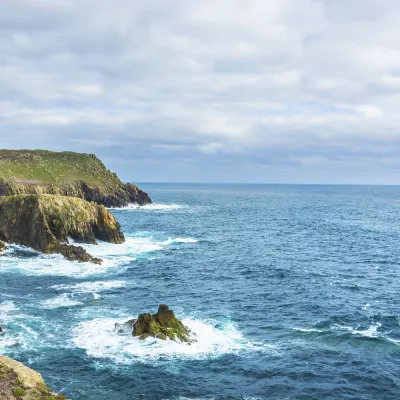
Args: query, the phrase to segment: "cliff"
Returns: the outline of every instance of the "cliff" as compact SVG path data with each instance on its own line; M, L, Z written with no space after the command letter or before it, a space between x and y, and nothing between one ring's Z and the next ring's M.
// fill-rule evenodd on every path
M19 195L0 197L0 239L6 242L24 245L45 253L60 253L70 260L85 261L100 263L101 259L91 257L82 247L69 244L68 241L71 237L75 242L96 244L96 239L113 243L124 243L124 236L118 223L110 212L103 206L76 198L63 196L45 194L43 195Z
M142 205L151 203L150 197L136 186L130 183L126 184L122 183L115 173L110 172L95 155L71 152L53 152L41 150L0 150L0 196L7 196L21 194L52 194L76 197L101 204L107 207L121 207L131 203Z
M39 373L27 367L21 363L4 356L0 356L0 400L13 400L17 399L30 400L67 400L64 396L55 393L45 385L44 381Z

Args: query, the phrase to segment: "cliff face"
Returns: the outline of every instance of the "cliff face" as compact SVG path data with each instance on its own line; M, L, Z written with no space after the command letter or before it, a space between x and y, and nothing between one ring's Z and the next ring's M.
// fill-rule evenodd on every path
M151 203L150 197L136 186L132 184L125 184L121 182L117 175L108 170L104 165L95 155L70 152L54 152L38 150L0 150L0 196L7 196L21 194L52 194L75 197L110 207L121 207L131 203L142 205Z
M18 399L31 400L67 400L64 396L53 393L45 384L40 374L18 362L4 356L0 356L0 400L14 400Z
M87 253L82 247L68 244L68 237L72 238L75 242L96 244L96 239L114 243L124 243L124 237L116 220L103 206L88 202L77 198L44 194L46 195L20 195L0 197L0 239L10 243L25 245L44 253L60 253L70 260L101 262L101 260L94 258Z

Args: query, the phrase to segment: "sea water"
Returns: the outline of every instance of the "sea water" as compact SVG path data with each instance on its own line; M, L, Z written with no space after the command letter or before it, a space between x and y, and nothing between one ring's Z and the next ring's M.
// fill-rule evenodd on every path
M121 245L104 243L86 246L90 253L105 260L102 265L72 263L57 255L46 256L21 246L12 246L0 260L0 324L6 331L0 335L0 352L23 362L40 372L51 387L71 399L331 399L400 399L400 187L337 186L142 184L156 204L143 207L132 206L110 210L121 224L127 240ZM197 342L191 346L150 338L144 341L115 331L114 326L143 312L155 312L160 303L166 303L196 335Z

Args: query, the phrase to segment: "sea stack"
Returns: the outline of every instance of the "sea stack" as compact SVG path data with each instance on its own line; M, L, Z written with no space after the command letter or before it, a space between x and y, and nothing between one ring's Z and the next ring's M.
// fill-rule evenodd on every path
M196 341L191 338L191 332L181 321L177 319L173 311L172 312L166 304L160 305L156 314L140 314L138 318L134 323L132 329L132 335L137 336L141 339L145 339L148 337L152 337L164 340L168 339L178 342L192 343Z

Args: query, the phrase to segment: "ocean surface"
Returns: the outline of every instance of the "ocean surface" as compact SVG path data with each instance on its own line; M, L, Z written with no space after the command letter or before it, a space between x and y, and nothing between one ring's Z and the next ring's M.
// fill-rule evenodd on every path
M123 245L105 244L87 247L91 253L104 259L103 265L70 263L59 256L44 256L23 247L12 246L0 260L0 325L6 329L0 336L0 353L11 356L38 370L53 389L74 400L183 399L400 399L400 187L346 186L142 184L156 205L111 210L122 226L127 240ZM141 341L128 335L118 335L114 330L114 322L122 322L143 312L156 312L159 303L165 303L196 333L198 342L190 346L153 339Z

